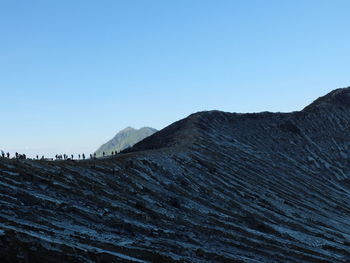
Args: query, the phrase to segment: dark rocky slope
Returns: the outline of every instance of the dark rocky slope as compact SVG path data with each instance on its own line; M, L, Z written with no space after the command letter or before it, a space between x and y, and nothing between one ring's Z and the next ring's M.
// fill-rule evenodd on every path
M0 160L0 256L3 262L350 262L350 146L349 130L350 126L350 89L339 89L321 98L300 112L284 113L235 114L216 111L196 113L158 132L135 145L130 151L108 159L75 162L67 161L54 162L22 160Z

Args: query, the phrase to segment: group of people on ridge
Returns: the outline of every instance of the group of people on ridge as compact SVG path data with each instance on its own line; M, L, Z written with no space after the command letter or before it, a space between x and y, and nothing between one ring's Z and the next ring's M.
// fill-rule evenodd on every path
M56 154L55 156L55 160L74 160L74 155L72 154L69 156L65 154ZM27 159L27 156L24 154L20 154L16 152L14 157L12 158L19 159ZM5 153L2 149L0 157L10 159L10 157L11 157L9 152ZM78 159L81 160L79 159L85 160L85 155L84 153L82 154L78 154ZM90 154L90 159L96 159L96 153L92 153L94 154ZM112 150L111 155L117 155L118 152L117 151L113 151ZM44 161L45 157L43 154L40 159ZM106 155L105 151L104 153L103 151L102 156L105 157ZM36 160L39 160L39 155L36 155ZM51 160L53 160L52 158Z

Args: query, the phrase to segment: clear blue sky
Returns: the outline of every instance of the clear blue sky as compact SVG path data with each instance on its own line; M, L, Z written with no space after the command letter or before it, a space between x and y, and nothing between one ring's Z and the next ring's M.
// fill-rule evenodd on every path
M1 110L0 149L23 152L31 155L35 153L49 155L60 152L73 153L81 152L90 153L121 129L130 126L136 127L149 126L160 129L177 120L197 111L217 109L230 112L287 111L300 110L314 99L334 89L350 85L350 21L349 17L350 1L328 0L288 0L282 1L254 0L157 0L112 0L108 1L68 0L53 1L41 0L24 1L12 0L0 0L0 86Z

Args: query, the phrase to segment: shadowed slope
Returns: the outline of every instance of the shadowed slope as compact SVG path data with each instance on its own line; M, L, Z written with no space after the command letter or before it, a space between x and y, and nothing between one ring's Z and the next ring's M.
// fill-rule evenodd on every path
M321 107L327 105L337 105L346 107L350 107L350 88L341 88L333 91L324 96L321 97L316 100L310 105L303 110L307 110L316 107Z
M317 100L303 111L284 114L277 113L237 114L214 111L196 113L158 132L137 144L129 152L109 159L77 162L64 161L60 162L0 160L0 257L6 262L229 262L348 262L350 243L350 206L348 201L350 196L350 139L348 133L350 126L350 108L346 98L339 98L348 93L349 89L344 89L335 101L327 97Z

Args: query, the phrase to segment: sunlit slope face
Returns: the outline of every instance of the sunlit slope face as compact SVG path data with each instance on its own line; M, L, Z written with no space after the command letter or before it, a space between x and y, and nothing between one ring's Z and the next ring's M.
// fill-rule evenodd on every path
M20 160L0 160L0 257L6 262L16 262L24 259L28 262L252 262L347 262L350 257L349 195L350 191L350 139L348 134L350 123L350 111L345 98L339 98L349 92L346 88L339 95L329 94L321 101L317 100L303 111L285 114L272 113L246 114L237 114L215 111L197 113L175 123L140 142L127 152L110 158L76 162L72 161L53 162ZM328 100L328 95L336 97L337 104Z

